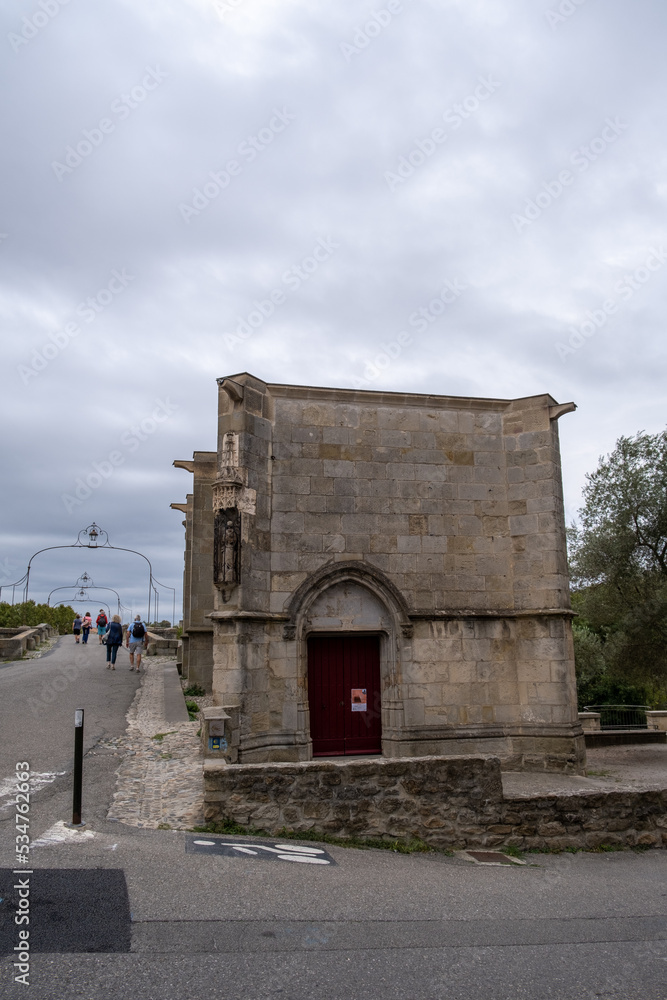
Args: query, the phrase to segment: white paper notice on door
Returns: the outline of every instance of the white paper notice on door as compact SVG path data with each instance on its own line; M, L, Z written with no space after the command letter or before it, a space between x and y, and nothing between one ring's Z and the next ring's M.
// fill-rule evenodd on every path
M352 712L363 712L367 711L367 689L351 689L351 708Z

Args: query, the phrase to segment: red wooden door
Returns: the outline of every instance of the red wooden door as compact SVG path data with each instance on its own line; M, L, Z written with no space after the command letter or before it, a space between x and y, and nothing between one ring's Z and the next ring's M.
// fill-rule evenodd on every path
M381 753L381 712L379 638L374 636L342 636L338 637L311 637L308 641L308 678L311 734L314 756Z

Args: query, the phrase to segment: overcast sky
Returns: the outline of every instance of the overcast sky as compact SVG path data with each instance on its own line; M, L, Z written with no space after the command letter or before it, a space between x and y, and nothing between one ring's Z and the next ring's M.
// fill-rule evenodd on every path
M0 218L3 442L0 571L3 585L20 577L35 549L71 543L92 520L107 530L112 544L144 552L161 582L181 590L183 550L182 515L168 504L185 500L192 478L171 463L216 446L216 377L247 370L266 381L511 398L545 392L579 407L560 421L567 519L575 518L585 477L622 434L664 429L667 238L665 0L245 0L68 0L8 0L1 12L4 180ZM39 600L88 571L97 586L113 587L132 611L145 613L148 581L141 558L66 549L36 557L29 595ZM171 596L162 590L159 616L171 618Z

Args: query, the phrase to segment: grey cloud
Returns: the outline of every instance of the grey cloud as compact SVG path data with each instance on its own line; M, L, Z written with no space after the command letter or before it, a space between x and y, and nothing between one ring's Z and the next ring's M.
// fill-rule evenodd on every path
M179 588L182 569L182 525L168 503L185 499L190 479L170 462L215 445L216 375L248 368L267 380L350 385L402 330L414 340L369 386L416 391L505 396L547 391L580 404L561 426L568 513L575 513L584 476L622 433L662 428L664 273L660 270L572 355L562 361L554 347L614 293L614 284L642 264L651 246L665 244L663 4L585 3L554 29L544 15L559 4L481 0L445 4L403 0L401 12L347 62L341 50L384 4L294 2L282 5L246 0L221 17L212 0L136 9L130 4L67 5L14 54L7 37L34 8L16 3L2 13L4 116L0 302L4 331L2 532L0 554L22 573L27 557L44 541L63 544L94 517L116 541L155 556L157 578ZM105 461L125 431L162 395L174 398L180 409L80 505L67 513L61 497L94 462ZM341 246L248 337L231 346L228 337L251 312L328 235ZM234 158L242 169L186 224L179 209ZM617 116L629 125L585 170L577 171L571 157ZM421 332L409 319L456 277L467 291ZM574 178L519 234L511 220L566 168ZM104 117L115 126L59 181L51 165L99 126ZM427 142L436 127L447 136L392 192L384 175ZM80 330L28 381L19 371L74 322ZM268 126L277 107L296 117L249 158L239 147ZM124 267L134 278L89 320L84 312ZM112 569L117 582L141 600L140 574L120 562ZM56 560L34 583L47 590L77 566ZM168 74L145 98L137 90L149 67ZM475 88L489 75L501 84L473 109ZM468 113L455 127L451 111L457 103Z

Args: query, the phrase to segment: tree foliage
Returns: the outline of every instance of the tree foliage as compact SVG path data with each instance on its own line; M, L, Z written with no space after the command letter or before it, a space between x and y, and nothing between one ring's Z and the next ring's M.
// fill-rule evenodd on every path
M601 459L597 471L588 476L584 494L585 505L580 512L581 529L573 529L572 567L575 580L583 584L608 583L625 593L648 575L667 580L667 431L654 435L639 433L633 438L620 438L613 453L606 459Z
M633 691L635 700L662 700L667 682L667 431L654 435L643 433L619 439L612 454L600 460L597 471L587 477L579 526L568 531L571 577L574 589L573 603L580 616L574 630L579 689L611 689ZM617 693L617 700L629 700L627 692L623 698Z
M57 628L60 634L71 633L75 612L70 606L60 606L54 607L44 604L36 604L33 600L19 604L11 605L5 602L0 603L0 627L16 628L24 625L35 626L44 623L52 625Z

